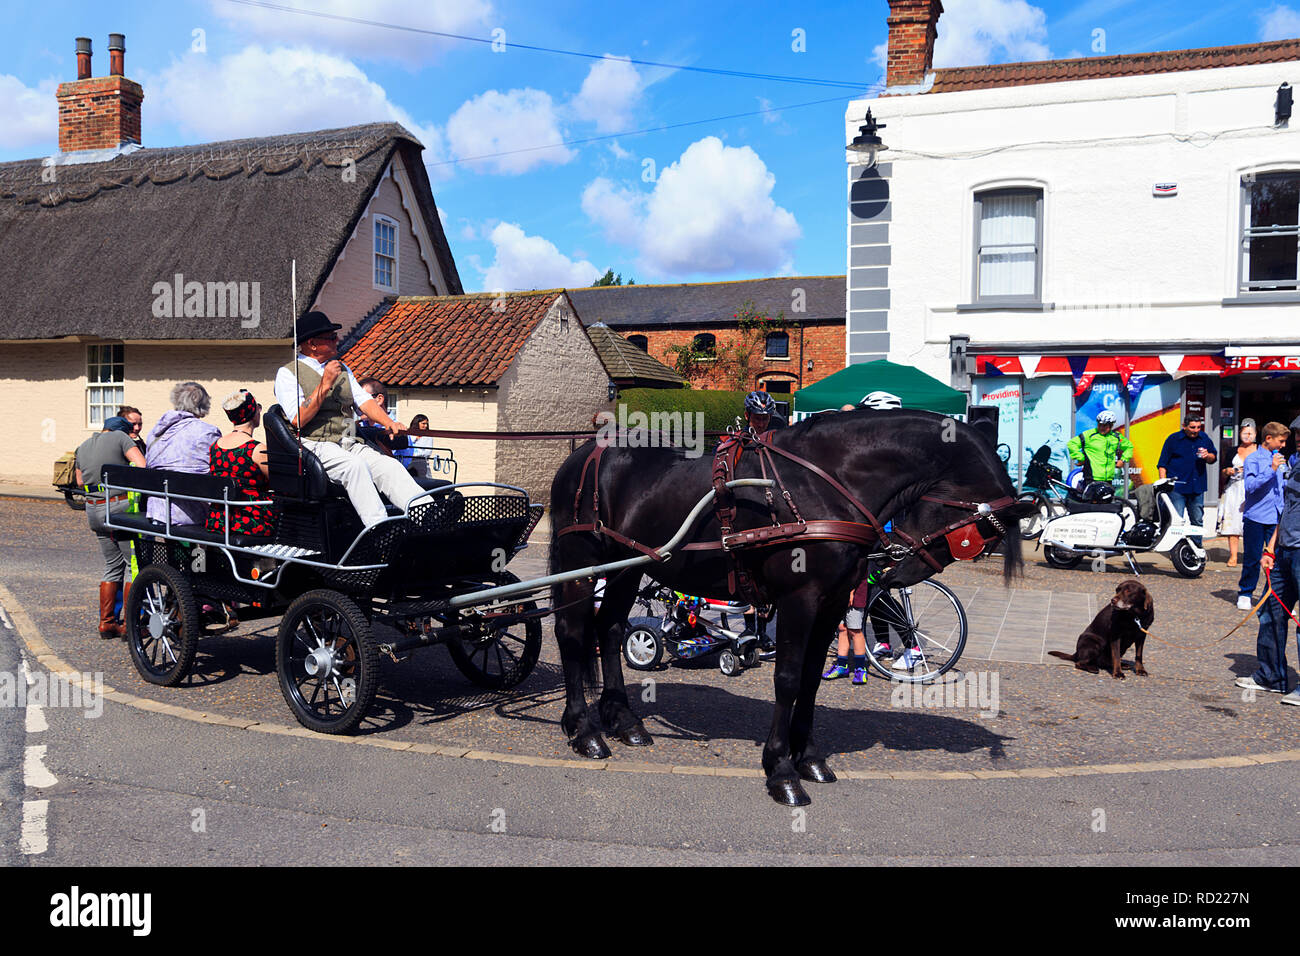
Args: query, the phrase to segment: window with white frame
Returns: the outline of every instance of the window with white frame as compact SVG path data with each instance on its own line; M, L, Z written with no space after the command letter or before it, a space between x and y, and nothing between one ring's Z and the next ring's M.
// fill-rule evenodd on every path
M1242 182L1242 256L1239 288L1241 292L1300 291L1300 172L1282 172L1246 176Z
M1042 229L1042 191L1037 189L998 189L975 194L975 238L974 297L976 302L1002 301L1009 304L1038 302L1041 298Z
M101 429L105 420L115 415L118 407L124 403L124 348L122 344L87 345L87 425L93 429Z
M386 217L375 215L374 220L374 285L378 288L396 291L398 275L398 255L397 246L398 224L393 220Z
M772 359L789 359L789 336L787 332L770 332L766 337L765 346L765 358Z

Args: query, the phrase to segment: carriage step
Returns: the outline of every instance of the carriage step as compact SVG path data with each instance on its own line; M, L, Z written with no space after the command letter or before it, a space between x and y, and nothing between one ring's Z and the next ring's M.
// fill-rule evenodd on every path
M269 545L259 545L251 546L248 550L277 559L304 558L308 557L319 556L320 552L305 548L280 544L271 544Z

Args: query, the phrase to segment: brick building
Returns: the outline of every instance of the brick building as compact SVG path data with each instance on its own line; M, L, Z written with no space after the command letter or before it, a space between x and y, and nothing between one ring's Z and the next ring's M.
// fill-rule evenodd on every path
M750 366L744 376L735 375L735 366L711 368L707 358L691 381L694 388L748 390L765 389L784 401L789 394L845 367L845 276L812 277L787 277L694 284L610 286L568 290L585 324L604 323L663 363L673 367L676 357L670 347L695 345L696 351L721 350L740 344L752 346ZM784 323L758 341L742 335L737 315L746 302Z
M78 80L59 86L59 155L0 164L0 401L24 409L0 460L0 481L48 482L52 461L77 446L123 403L142 409L146 433L168 407L172 384L192 379L209 389L216 413L208 419L222 426L219 401L236 387L247 387L269 405L275 371L293 355L290 259L296 259L298 313L319 308L350 329L390 295L452 295L463 292L421 160L422 145L403 127L389 123L162 149L141 146L140 111L143 90L123 76L124 38L111 36L111 76L92 78L89 40L78 40Z

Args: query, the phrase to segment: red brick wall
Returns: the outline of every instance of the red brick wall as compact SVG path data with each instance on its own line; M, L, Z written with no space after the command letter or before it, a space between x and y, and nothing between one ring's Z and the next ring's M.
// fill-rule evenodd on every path
M141 143L141 103L144 95L141 85L121 76L108 76L60 84L57 93L59 116L59 150L65 152L92 149L112 148L128 143Z
M940 0L889 0L887 64L887 86L920 84L932 64L934 43L937 35L937 22L942 11Z
M802 326L802 358L800 350L800 327L792 326L784 330L790 336L788 360L763 359L763 343L758 344L758 361L750 381L744 384L743 390L756 389L758 380L769 373L786 373L794 377L792 390L810 385L844 368L846 359L845 326L843 322L807 323ZM708 333L715 335L719 349L739 341L740 333L735 327L717 326L691 326L665 329L661 327L641 328L620 325L616 332L625 337L636 334L646 335L649 356L671 367L675 365L676 355L665 355L665 348L677 345L689 345L697 334ZM692 388L728 390L736 387L723 374L710 372L691 380ZM806 368L809 360L813 361L813 370Z

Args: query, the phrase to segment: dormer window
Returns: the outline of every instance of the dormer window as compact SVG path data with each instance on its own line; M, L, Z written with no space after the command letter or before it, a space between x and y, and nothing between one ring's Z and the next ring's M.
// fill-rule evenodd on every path
M374 287L379 290L396 292L398 283L398 257L397 242L398 226L397 221L377 214L374 218Z

